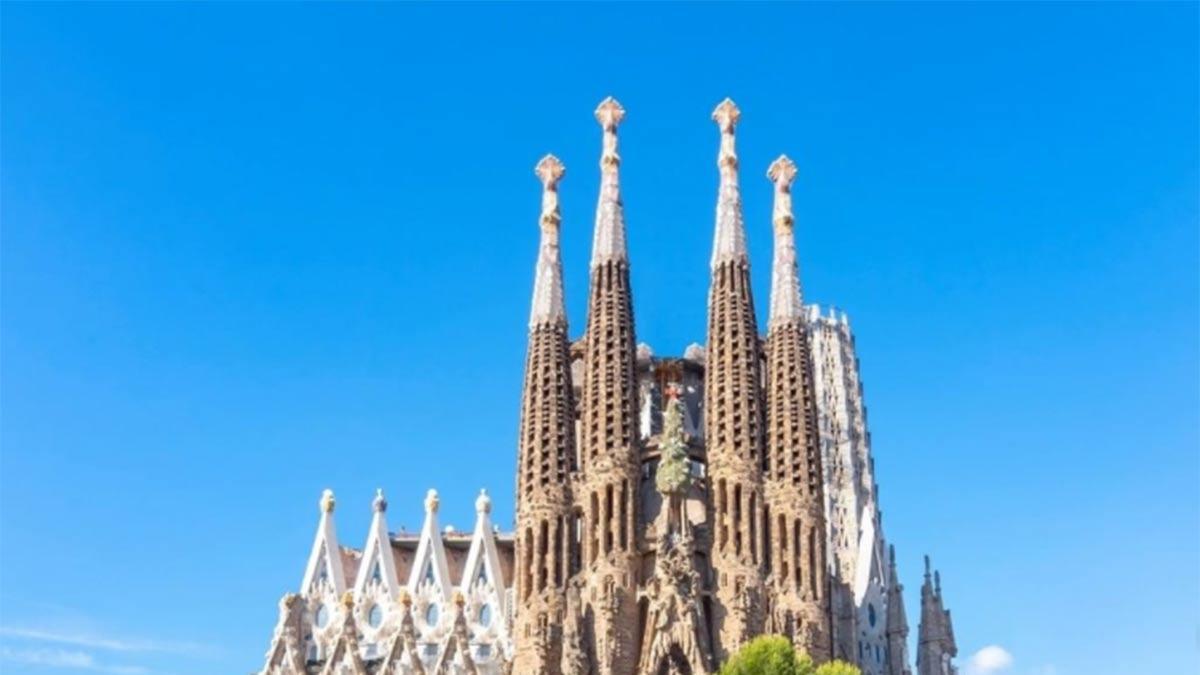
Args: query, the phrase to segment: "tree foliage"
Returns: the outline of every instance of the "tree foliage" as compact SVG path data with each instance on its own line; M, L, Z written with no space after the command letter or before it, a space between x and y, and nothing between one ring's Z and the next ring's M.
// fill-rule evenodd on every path
M861 675L861 671L854 665L841 661L834 661L816 667L808 655L796 652L786 638L776 635L764 635L754 639L745 645L724 664L717 675Z
M858 667L844 661L833 661L820 665L815 671L815 675L862 675L861 671Z
M801 661L787 639L776 635L767 635L755 638L746 644L724 664L719 671L719 675L807 675L811 672L811 661L809 671L801 670Z

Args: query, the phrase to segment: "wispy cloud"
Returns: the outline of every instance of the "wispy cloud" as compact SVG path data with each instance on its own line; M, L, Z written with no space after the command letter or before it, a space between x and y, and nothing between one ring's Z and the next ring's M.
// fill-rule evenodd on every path
M98 662L94 655L84 651L47 648L14 649L9 647L0 647L0 660L27 665L83 670L118 675L145 675L152 672L142 666L107 664Z
M213 647L193 642L173 641L139 638L129 638L106 636L90 632L45 629L37 627L9 626L0 626L0 635L34 641L47 642L80 647L121 652L149 652L188 655L210 654L215 651Z
M968 675L989 675L1004 672L1010 669L1014 662L1012 655L1005 649L997 645L990 645L979 650L968 661L966 671Z

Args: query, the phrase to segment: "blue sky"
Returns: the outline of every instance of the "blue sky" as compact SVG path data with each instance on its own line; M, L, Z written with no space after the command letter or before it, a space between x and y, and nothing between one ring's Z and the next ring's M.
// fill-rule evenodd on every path
M479 487L495 494L497 522L511 523L515 433L540 196L532 165L552 151L569 167L562 188L567 299L575 334L582 325L600 135L590 111L613 93L629 110L622 132L623 175L639 339L668 354L703 338L718 136L708 113L727 94L743 108L739 140L756 298L766 308L770 247L768 162L784 151L797 161L798 240L807 299L849 311L858 339L888 537L896 543L915 633L922 553L940 567L965 666L978 649L998 644L1013 664L974 672L1060 675L1200 669L1198 479L1200 468L1197 4L483 6L164 3L127 5L3 3L0 25L2 268L0 478L0 671L18 673L241 673L260 666L281 594L299 585L324 486L337 491L342 541L362 545L375 487L388 491L392 526L418 527L424 490L440 489L446 521L467 527Z

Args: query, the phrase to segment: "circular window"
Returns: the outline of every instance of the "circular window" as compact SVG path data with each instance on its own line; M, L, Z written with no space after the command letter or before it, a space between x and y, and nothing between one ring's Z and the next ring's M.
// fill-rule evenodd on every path
M439 612L436 604L429 604L426 609L424 617L427 625L432 626L436 626L439 618Z
M485 628L490 626L492 622L492 609L490 604L485 604L480 607L478 614L478 623Z
M329 622L329 612L326 606L323 604L318 607L315 617L315 624L317 628L324 628Z
M382 622L383 618L383 610L378 604L374 604L371 608L368 614L368 625L373 628L378 628Z
M870 626L873 627L876 625L876 611L873 603L868 603L868 617Z

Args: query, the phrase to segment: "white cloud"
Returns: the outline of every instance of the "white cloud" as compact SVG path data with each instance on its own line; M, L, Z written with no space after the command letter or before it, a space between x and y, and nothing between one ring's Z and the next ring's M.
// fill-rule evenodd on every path
M99 663L92 654L83 651L46 648L15 649L7 647L0 647L0 660L29 665L82 670L120 675L144 675L151 671L139 666L125 665L111 665Z
M1006 671L1013 665L1014 659L1008 651L997 645L990 645L979 650L969 659L966 670L969 675L989 675Z
M168 641L137 638L120 638L98 635L92 632L60 630L15 626L0 626L0 635L35 641L55 643L88 648L122 652L152 652L185 655L193 655L213 652L212 648L197 643Z

